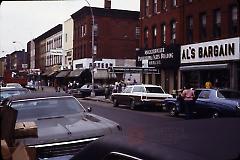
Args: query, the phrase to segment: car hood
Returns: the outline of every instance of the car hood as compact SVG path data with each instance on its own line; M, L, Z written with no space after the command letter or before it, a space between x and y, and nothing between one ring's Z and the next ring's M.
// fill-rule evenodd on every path
M37 124L38 132L38 138L28 138L24 139L24 143L27 145L45 144L75 140L90 138L99 137L103 136L107 134L110 134L119 132L120 128L118 124L112 121L96 115L92 114L76 114L74 115L61 117L57 118L32 120L21 120L24 121L33 121Z

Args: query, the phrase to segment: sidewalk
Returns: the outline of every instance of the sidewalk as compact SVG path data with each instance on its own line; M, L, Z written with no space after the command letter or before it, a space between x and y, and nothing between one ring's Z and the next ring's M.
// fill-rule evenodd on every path
M109 99L105 99L105 96L97 96L93 97L87 97L81 98L79 99L87 100L98 101L107 103L111 103L113 102ZM40 89L42 88L38 89L37 88L37 92L52 92L56 92L54 87L50 86L43 86L43 91ZM64 92L61 88L60 92Z

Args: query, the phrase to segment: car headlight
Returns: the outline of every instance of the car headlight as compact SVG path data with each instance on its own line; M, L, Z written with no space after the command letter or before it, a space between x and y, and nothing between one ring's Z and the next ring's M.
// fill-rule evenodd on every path
M238 102L237 104L237 108L240 109L240 104Z

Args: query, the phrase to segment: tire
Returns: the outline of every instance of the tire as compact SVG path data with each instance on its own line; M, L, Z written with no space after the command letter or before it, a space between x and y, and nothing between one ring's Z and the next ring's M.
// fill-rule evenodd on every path
M176 105L171 105L170 109L169 114L171 117L175 117L179 115L178 114Z
M216 119L216 118L220 118L220 113L217 111L213 111L211 115L211 118Z
M118 107L119 104L118 103L117 99L113 99L113 107Z
M131 110L135 110L136 107L135 102L134 100L131 100L130 104L130 108Z

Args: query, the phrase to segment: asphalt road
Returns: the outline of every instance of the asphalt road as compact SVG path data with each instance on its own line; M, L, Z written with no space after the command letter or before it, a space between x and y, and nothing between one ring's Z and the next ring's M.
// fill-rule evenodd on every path
M132 143L136 143L143 146L145 142L151 142L156 143L180 150L189 153L194 154L207 159L230 159L235 159L239 158L240 152L240 118L205 119L200 119L186 120L182 117L178 118L169 117L168 113L152 111L141 111L131 110L125 106L121 106L117 108L112 107L112 104L94 101L80 100L81 103L86 107L92 107L93 110L92 113L105 117L114 121L118 123L122 126L123 130L123 134L127 136Z

